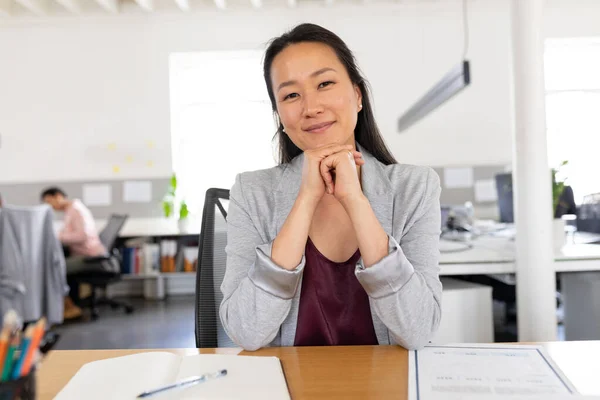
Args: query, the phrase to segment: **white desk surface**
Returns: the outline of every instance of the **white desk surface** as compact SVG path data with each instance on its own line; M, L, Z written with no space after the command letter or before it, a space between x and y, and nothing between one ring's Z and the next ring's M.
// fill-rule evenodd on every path
M447 252L465 247L464 243L441 240L440 247L442 253L440 257L441 275L496 274L515 273L515 242L506 237L488 236L482 236L472 241L472 248L463 251ZM555 267L557 272L567 272L600 271L600 244L585 244L589 242L600 239L600 235L587 234L577 232L573 243L568 244L555 254ZM170 220L163 218L129 218L121 233L121 237L181 235L176 220ZM200 234L200 220L192 220L186 234ZM98 231L105 225L106 220L96 220ZM58 222L56 228L60 228L60 222Z
M166 236L188 234L192 235L195 234L199 236L201 224L197 219L191 219L188 229L185 233L180 232L178 226L176 219L156 218L128 218L120 233L120 237ZM103 229L107 221L106 219L96 219L96 228L99 232ZM62 226L62 221L55 221L54 227L57 232Z
M460 251L467 244L460 242L449 242L443 239L440 243L440 251L441 249L440 261L441 275L495 274L510 273L515 273L514 252L514 244L505 238L485 237L476 238L472 243L472 248Z
M201 225L198 220L190 220L189 226L185 233L180 232L178 228L177 220L173 219L159 218L129 218L122 229L120 235L122 237L149 236L163 236L187 234L194 234L199 235ZM106 220L97 220L96 225L99 230L105 225Z
M444 250L450 250L464 245L465 244L442 241L440 246L442 251L440 259L441 275L478 274L491 274L512 273L516 272L515 259L515 242L505 237L484 236L473 240L471 249L459 252L445 253ZM586 243L600 239L599 235L580 233L576 233L574 243L568 243L562 249L555 252L555 266L556 272L569 272L600 271L600 244L588 244Z

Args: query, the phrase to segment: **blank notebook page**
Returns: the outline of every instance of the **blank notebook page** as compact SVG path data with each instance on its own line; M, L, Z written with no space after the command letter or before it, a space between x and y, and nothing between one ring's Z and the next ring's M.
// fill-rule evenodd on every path
M266 357L219 355L208 355L203 355L182 357L177 380L206 373L211 373L221 369L227 369L227 375L201 383L183 390L172 396L164 397L170 399L200 399L223 400L236 399L255 400L289 400L290 398L280 360L275 357Z
M135 399L137 395L151 387L161 386L173 382L180 363L181 357L170 353L162 352L151 352L97 361L86 364L81 368L54 400L122 400Z

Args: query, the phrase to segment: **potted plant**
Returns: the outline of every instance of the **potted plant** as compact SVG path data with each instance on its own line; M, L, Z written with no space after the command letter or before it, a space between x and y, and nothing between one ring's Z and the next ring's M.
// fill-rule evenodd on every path
M185 233L188 231L189 225L189 211L186 203L184 199L180 204L179 212L178 227L180 232Z
M177 179L175 174L173 174L169 182L169 186L167 192L163 198L162 203L163 212L165 216L165 218L169 218L173 216L175 211L175 204L177 184Z
M163 198L162 203L163 212L166 218L170 218L174 217L177 211L178 197L177 189L178 185L176 174L172 174L167 192ZM177 221L179 232L187 232L189 225L189 209L184 199L179 202L178 213L178 219Z
M554 216L562 194L565 187L566 177L562 179L556 175L560 175L561 168L567 165L568 161L564 160L557 168L552 168L551 172L552 174L552 196L553 200L552 215ZM566 222L560 217L558 218L554 218L553 229L554 245L555 249L561 249L565 242L565 232Z

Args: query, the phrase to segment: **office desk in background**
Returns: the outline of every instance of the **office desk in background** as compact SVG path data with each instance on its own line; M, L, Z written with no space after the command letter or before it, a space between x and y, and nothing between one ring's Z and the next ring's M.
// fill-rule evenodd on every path
M448 252L443 252L440 257L441 275L445 276L456 275L515 273L515 242L506 237L483 236L474 240L470 249L464 251ZM585 243L600 239L600 235L576 233L576 244L567 244L562 250L555 252L556 272L600 271L600 245ZM201 221L197 220L191 222L189 229L185 232L179 232L176 221L163 218L130 218L119 235L124 238L139 237L188 236L197 236L200 232ZM447 242L443 240L440 245L442 251L447 250L459 249L464 247L464 243ZM97 226L100 230L106 221L97 219Z
M464 247L463 243L442 241L440 245L442 252L440 259L441 275L445 276L458 275L516 273L514 241L506 237L483 236L473 240L471 249L460 251L454 251ZM555 254L556 270L558 272L600 271L600 245L585 243L600 239L600 235L576 233L576 243L567 245ZM121 232L120 237L125 238L140 237L197 236L200 232L201 221L197 219L190 222L189 229L185 232L179 232L176 220L158 217L154 218L129 218ZM96 225L99 230L104 226L106 220L96 220ZM57 221L54 229L60 229L61 221ZM453 252L443 252L449 249Z
M120 237L128 238L135 237L175 236L186 235L199 235L200 232L201 222L198 218L191 219L188 229L184 232L180 232L176 219L169 219L161 217L150 217L148 218L128 218L120 233ZM95 221L98 232L105 226L107 220L103 219L96 219ZM63 222L57 219L54 224L54 228L57 233L61 229Z
M195 293L195 272L179 272L155 273L124 274L121 281L107 287L107 296L142 296L147 299L161 299L170 294L182 295ZM183 255L180 250L183 245L197 246L200 232L200 219L191 219L187 230L182 233L179 229L177 220L158 217L151 218L128 218L119 235L116 247L122 247L128 239L141 238L153 243L158 243L162 240L173 240L177 242L176 264L181 270L183 265ZM99 232L105 225L107 220L96 219L96 228ZM62 221L55 221L54 228L58 232L62 226Z
M511 274L516 272L515 257L515 242L506 237L483 236L473 240L469 249L464 250L465 244L461 242L449 242L442 239L440 246L442 253L440 259L441 275L445 276L458 275L502 274ZM600 244L588 244L594 241L600 239L600 235L581 233L576 233L574 243L568 243L561 249L555 251L555 272L573 272L600 271Z
M465 243L441 241L440 275L448 277L459 275L491 275L504 278L513 283L516 270L515 255L515 243L510 237L485 235L472 240L472 248L463 251ZM190 295L195 293L195 273L163 273L156 275L137 275L125 276L123 281L110 287L109 296L121 296L142 295L147 298L160 299L169 294L186 294ZM600 245L585 243L598 240L600 236L578 232L575 236L575 243L567 245L556 253L554 267L557 273L562 273L561 279L568 279L572 282L578 282L575 273L600 271ZM155 238L170 237L180 241L194 240L200 233L200 220L191 221L188 232L181 233L176 225L178 221L160 218L132 218L128 220L121 233L122 239L137 237ZM567 329L567 339L600 339L600 336L575 335L571 336L572 329ZM592 308L592 302L586 300L590 297L579 294L577 305L582 304ZM97 220L97 228L102 229L105 221ZM571 327L581 325L580 320L569 323ZM579 285L571 293L579 291ZM565 287L574 287L568 283ZM219 229L227 229L224 225ZM591 326L588 331L596 328Z
M600 244L588 244L598 240L600 235L577 232L574 236L569 238L566 245L555 251L553 267L561 282L561 290L564 307L564 333L566 340L600 340L600 312L596 293L600 290ZM486 235L476 238L470 244L471 248L465 250L466 243L441 241L440 275L444 276L463 275L488 275L509 285L517 284L515 253L515 242L508 237ZM460 310L460 300L456 308ZM458 318L453 315L450 319Z
M285 375L292 399L309 399L313 400L326 399L395 399L406 400L408 396L408 351L398 346L342 346L338 347L303 347L267 348L254 352L243 352L238 349L184 349L166 350L182 355L205 353L234 354L260 356L275 356L281 359ZM600 387L597 376L600 366L600 342L559 342L543 344L551 356L582 395L600 395ZM109 358L133 354L153 350L78 350L76 351L51 351L44 361L38 373L38 399L43 400L50 400L63 388L80 367L89 362Z

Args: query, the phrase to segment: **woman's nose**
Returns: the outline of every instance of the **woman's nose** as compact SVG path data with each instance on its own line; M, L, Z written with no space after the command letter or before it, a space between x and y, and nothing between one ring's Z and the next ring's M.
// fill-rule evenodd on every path
M316 95L304 95L304 117L314 117L323 112L323 107L322 103Z

